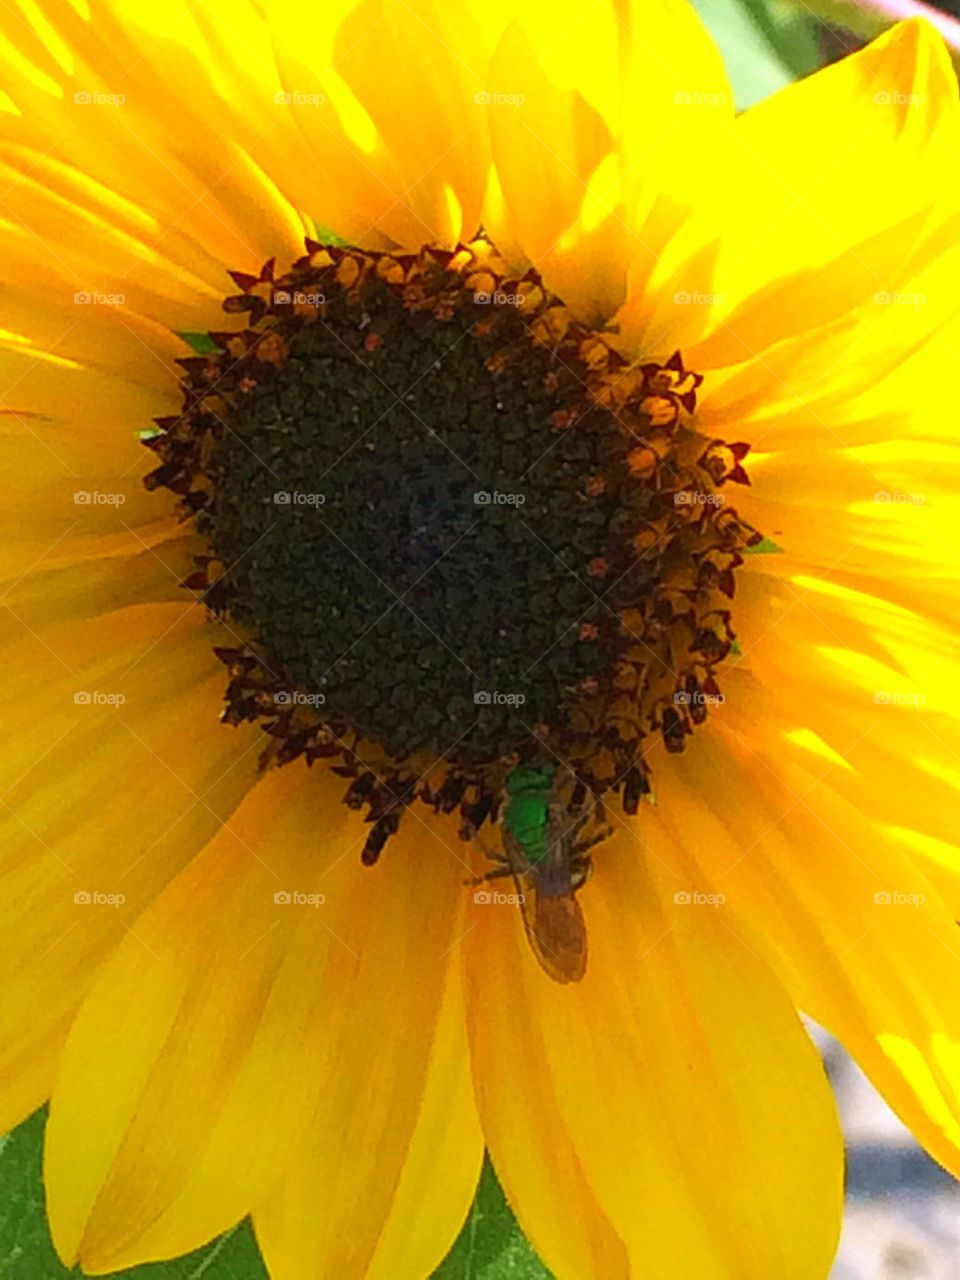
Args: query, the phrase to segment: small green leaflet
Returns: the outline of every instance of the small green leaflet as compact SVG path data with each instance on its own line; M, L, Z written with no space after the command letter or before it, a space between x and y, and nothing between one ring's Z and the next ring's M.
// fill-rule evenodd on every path
M433 1280L551 1280L551 1273L546 1269L524 1237L506 1200L489 1159L484 1164L476 1196L465 1225L447 1257L434 1274Z
M211 339L208 333L199 332L177 331L177 336L191 347L196 354L205 355L216 353L220 350L216 343Z
M0 1280L78 1280L80 1269L68 1270L61 1264L52 1245L45 1212L41 1173L43 1136L47 1110L43 1108L0 1139ZM435 1275L435 1280L551 1280L551 1273L544 1267L522 1235L488 1160L483 1170L475 1200L461 1234ZM113 1274L105 1280L269 1280L248 1220L243 1222L206 1246L172 1261L147 1264Z
M315 221L314 219L314 234L313 238L320 244L344 248L348 248L352 246L352 242L338 235L328 227Z
M743 548L744 554L760 555L767 554L784 554L784 548L770 538L764 537L757 544Z

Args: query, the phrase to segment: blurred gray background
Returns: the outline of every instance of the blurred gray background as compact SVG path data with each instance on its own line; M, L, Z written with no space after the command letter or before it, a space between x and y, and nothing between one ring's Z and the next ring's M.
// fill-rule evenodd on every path
M923 1152L843 1049L824 1032L811 1028L823 1055L837 1096L848 1148L847 1197L844 1234L831 1280L960 1280L960 1186Z

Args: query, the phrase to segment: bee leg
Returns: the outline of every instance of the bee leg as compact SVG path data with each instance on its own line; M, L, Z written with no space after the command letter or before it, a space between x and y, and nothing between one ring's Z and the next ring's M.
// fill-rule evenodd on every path
M488 872L480 876L468 879L463 882L465 885L476 886L484 883L488 881L513 875L513 869L508 866L502 866Z
M585 852L609 837L613 832L613 828L607 827L599 832L578 842L575 847L575 852L578 854Z
M477 845L488 859L497 864L496 868L480 876L465 880L463 884L475 886L490 880L504 877L512 874L512 870L507 860L501 852L487 845L482 841L476 840Z

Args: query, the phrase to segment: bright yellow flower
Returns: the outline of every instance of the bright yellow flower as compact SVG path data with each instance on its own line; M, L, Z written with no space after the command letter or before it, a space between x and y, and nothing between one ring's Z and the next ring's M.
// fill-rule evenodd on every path
M841 1209L841 1141L827 1080L795 1009L805 1010L845 1043L927 1149L950 1169L960 1169L960 911L954 809L958 787L957 680L959 458L949 377L957 356L959 103L953 70L937 36L913 22L739 117L715 49L680 2L481 6L476 14L442 0L342 0L313 11L283 0L239 0L221 10L173 0L25 0L3 14L0 198L4 275L2 1124L5 1129L52 1096L45 1165L56 1246L96 1274L194 1249L250 1212L270 1274L277 1279L428 1276L458 1233L476 1184L485 1143L524 1230L558 1277L822 1278L830 1269ZM578 896L590 962L581 981L551 982L531 956L515 909L475 903L464 877L490 864L457 839L457 822L413 800L374 870L359 860L369 829L342 801L349 782L319 763L260 770L259 726L219 724L227 675L213 647L240 646L233 614L217 626L181 586L208 545L165 490L141 484L156 461L137 434L158 418L180 423L177 360L191 357L179 333L239 332L274 286L259 269L270 258L279 278L304 254L304 237L364 247L337 260L347 290L355 272L389 273L434 338L403 254L473 242L457 261L466 289L512 282L536 294L541 347L554 322L575 335L591 393L615 416L619 384L645 424L630 471L643 493L669 492L663 466L691 467L684 440L717 444L688 529L714 527L736 507L745 543L769 539L716 569L737 642L724 632L715 664L703 649L674 648L674 671L689 671L688 699L708 697L706 724L680 699L674 721L645 674L643 707L626 687L624 734L643 710L642 760L655 792L635 818L611 804L613 835L594 850L595 876ZM704 582L687 577L690 548L666 521L653 530L688 560L658 563L658 581L693 610ZM604 501L606 479L589 474L576 513ZM517 584L485 577L492 618ZM227 270L247 272L225 319ZM602 635L602 619L579 631L577 654ZM421 714L415 699L390 722L399 731ZM232 386L227 418L257 379ZM321 379L318 403L348 414ZM602 582L611 567L597 554L587 570ZM188 459L189 485L213 464Z

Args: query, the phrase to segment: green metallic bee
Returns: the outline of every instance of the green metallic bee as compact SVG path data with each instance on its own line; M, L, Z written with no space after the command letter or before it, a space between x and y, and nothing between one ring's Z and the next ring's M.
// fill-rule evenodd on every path
M519 765L512 770L505 782L506 799L501 818L502 855L485 848L487 856L504 865L482 877L481 881L512 874L517 885L522 918L530 947L544 971L558 983L579 981L585 973L587 957L586 925L576 894L589 877L593 865L586 851L609 834L609 828L585 841L577 838L591 811L572 817L556 783L556 768L551 765Z

